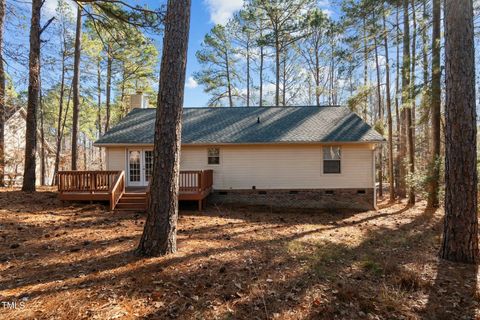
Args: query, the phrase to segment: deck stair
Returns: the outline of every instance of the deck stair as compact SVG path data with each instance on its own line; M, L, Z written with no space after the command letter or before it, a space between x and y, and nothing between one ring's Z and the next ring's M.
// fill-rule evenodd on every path
M137 192L131 193L125 192L127 193L123 193L116 206L115 207L115 211L145 211L146 209L146 203L147 197L146 193L141 193Z

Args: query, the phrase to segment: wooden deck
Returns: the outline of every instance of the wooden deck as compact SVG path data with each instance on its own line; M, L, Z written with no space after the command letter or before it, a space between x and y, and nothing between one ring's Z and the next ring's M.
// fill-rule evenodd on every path
M126 187L125 171L60 171L58 174L58 196L61 201L109 201L109 210L145 210L149 191L148 187ZM186 200L197 201L199 209L201 211L206 199L212 190L213 180L213 170L197 170L195 171L180 171L180 180L179 201Z

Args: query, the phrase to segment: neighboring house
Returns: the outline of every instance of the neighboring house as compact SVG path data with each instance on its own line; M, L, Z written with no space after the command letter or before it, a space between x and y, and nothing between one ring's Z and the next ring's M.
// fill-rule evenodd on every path
M182 127L181 170L213 169L213 192L210 198L213 202L256 204L289 207L316 208L343 208L370 209L375 207L375 147L385 139L357 115L345 107L248 107L226 108L184 108ZM106 148L106 170L125 170L127 186L147 186L152 171L155 116L156 109L137 109L133 110L94 144Z
M25 156L26 113L25 109L20 107L21 108L8 108L7 110L5 128L5 180L7 185L21 185L23 180L23 176ZM46 144L45 152L46 154L46 184L50 184L52 180L54 165L55 154L50 145ZM40 149L41 143L40 136L40 132L37 132L37 145L36 168L36 183L40 185L41 179L41 166Z

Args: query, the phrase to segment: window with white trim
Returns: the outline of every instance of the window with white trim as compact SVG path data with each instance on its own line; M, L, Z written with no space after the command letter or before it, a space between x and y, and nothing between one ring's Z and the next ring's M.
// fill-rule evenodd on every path
M209 148L208 151L208 164L211 165L219 165L220 163L220 152L219 148Z
M327 147L323 147L323 173L326 174L337 174L341 173L341 147L339 146L325 146Z

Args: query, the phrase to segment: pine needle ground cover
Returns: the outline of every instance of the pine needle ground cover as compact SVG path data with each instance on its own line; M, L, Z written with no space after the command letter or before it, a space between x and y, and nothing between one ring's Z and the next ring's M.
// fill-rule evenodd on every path
M446 263L437 258L441 231L443 210L427 211L423 201L410 208L404 203L380 203L380 210L364 212L274 211L267 208L209 206L205 212L198 212L186 207L181 210L178 227L178 252L170 256L146 259L133 254L142 231L145 217L142 213L128 212L109 213L101 204L75 204L62 206L53 190L45 188L33 195L11 190L0 191L0 319L7 319L318 319L475 319L479 302L476 267Z

